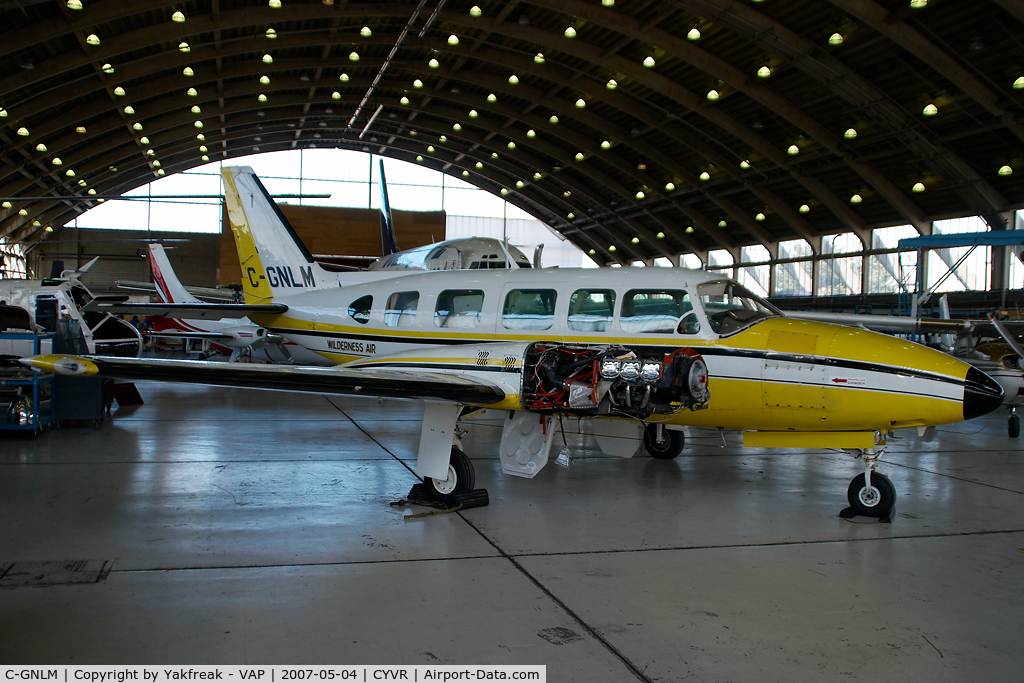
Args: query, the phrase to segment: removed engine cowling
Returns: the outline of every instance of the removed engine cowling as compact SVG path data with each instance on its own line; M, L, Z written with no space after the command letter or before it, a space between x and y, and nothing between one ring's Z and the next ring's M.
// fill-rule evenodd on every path
M525 409L537 412L560 412L585 416L600 415L620 415L644 419L653 414L671 414L685 409L698 410L706 408L708 403L707 366L697 352L689 348L679 348L667 353L656 354L619 345L578 345L539 342L528 345L524 357L522 402Z

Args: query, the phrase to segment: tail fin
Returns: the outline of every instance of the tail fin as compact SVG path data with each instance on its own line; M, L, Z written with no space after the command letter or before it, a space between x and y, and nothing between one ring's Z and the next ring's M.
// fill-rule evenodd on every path
M317 264L256 175L250 167L223 167L222 172L228 217L235 240L242 272L242 285L247 303L263 303L271 301L275 294L281 295L323 288L330 280L326 272Z
M380 210L380 219L382 250L382 257L386 257L400 251L397 242L385 178L383 159L379 159L379 166L380 177L379 186L381 195Z
M158 243L151 243L149 247L149 253L151 269L159 300L163 303L202 303L200 300L190 294L179 281L170 263L163 246Z

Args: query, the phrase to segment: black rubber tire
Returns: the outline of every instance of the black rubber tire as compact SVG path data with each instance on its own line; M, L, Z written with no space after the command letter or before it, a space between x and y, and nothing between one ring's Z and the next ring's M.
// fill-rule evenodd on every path
M890 480L884 475L877 472L872 472L871 479L872 487L878 491L878 495L870 502L861 501L860 493L865 487L865 476L863 472L853 479L848 489L848 500L855 513L862 516L880 518L888 515L894 507L896 499L896 491Z
M454 477L454 487L444 481L440 482L430 477L424 478L424 483L431 499L447 504L453 503L456 495L472 491L475 487L475 473L472 463L466 454L453 445L451 452L449 467L449 475Z
M1012 438L1018 438L1020 433L1020 417L1014 413L1010 415L1008 422L1008 435Z
M683 450L685 443L685 436L682 431L663 428L663 440L660 444L656 441L657 429L656 425L649 424L645 427L643 439L645 448L652 458L670 460L676 458Z

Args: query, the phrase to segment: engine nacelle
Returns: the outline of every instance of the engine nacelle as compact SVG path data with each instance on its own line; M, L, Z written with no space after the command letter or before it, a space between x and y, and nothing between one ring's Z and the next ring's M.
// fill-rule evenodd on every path
M644 419L653 414L671 414L685 409L698 410L706 408L709 400L707 366L697 352L689 348L678 348L668 353L654 354L620 345L579 345L538 342L529 345L524 353L522 403L525 409L537 412L564 412L583 416L604 415L620 415Z

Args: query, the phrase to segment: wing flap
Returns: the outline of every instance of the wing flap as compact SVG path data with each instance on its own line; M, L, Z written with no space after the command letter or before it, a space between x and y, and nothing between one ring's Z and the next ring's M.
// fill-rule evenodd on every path
M60 355L51 355L22 359L22 363L44 371L67 375L100 376L132 380L151 380L296 392L418 399L444 400L467 405L493 405L505 399L505 391L497 385L438 372L368 368L320 367L285 365L260 365L201 361L97 356L83 357Z

